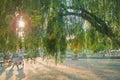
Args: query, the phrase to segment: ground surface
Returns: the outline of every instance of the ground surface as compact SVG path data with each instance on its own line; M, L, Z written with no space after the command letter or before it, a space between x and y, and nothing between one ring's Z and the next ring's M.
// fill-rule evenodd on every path
M25 64L23 70L22 68L18 69L15 66L12 70L11 67L0 67L0 80L120 80L120 59L81 59L77 60L67 59L65 60L64 64L59 64L56 66L54 65L52 61L42 61L41 58L37 58L36 62L34 64L33 61L25 61Z

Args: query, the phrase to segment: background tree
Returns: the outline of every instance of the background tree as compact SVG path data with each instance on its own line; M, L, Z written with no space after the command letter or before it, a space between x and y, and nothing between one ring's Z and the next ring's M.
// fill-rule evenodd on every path
M0 47L2 52L6 49L11 50L11 51L17 49L17 48L19 44L19 40L17 36L15 36L16 34L16 21L18 17L14 17L16 12L23 16L25 21L26 25L24 32L25 32L24 38L24 42L23 44L25 49L29 49L41 47L45 50L46 50L48 54L46 54L52 56L56 59L56 64L59 57L58 53L59 55L60 53L60 58L61 60L65 58L65 53L68 48L72 50L82 50L86 48L94 51L98 50L109 49L118 49L120 44L120 38L119 40L120 34L119 29L120 23L120 17L119 13L120 13L119 9L120 5L119 6L120 2L119 0L70 0L55 0L57 1L51 0L1 0L0 6ZM67 40L68 36L72 36L70 35L74 35L75 38L71 40ZM84 26L88 27L85 32ZM112 44L112 47L108 47L111 46Z

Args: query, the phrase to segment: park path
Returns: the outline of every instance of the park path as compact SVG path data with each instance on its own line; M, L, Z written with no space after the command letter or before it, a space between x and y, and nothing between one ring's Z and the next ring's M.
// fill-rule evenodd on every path
M25 61L25 65L24 68L17 69L15 66L12 70L11 67L0 67L0 80L120 80L120 75L119 77L120 71L120 60L118 59L119 60L101 59L82 59L78 60L66 59L64 63L63 64L59 64L56 66L52 60L47 61L43 61L41 58L37 58L35 63L32 61Z

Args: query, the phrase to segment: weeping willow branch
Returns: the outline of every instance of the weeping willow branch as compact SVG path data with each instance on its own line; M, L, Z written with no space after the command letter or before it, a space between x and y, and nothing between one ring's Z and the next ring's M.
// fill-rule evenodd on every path
M80 9L76 11L76 10L72 8L70 10L70 7L68 8L63 5L62 6L62 7L64 11L64 12L63 16L72 15L81 17L91 23L91 26L92 24L94 28L101 33L108 36L111 40L112 39L113 42L118 43L116 44L120 46L120 39L118 39L118 37L114 35L111 28L109 27L108 26L105 21L98 17L94 14L82 8L80 8Z

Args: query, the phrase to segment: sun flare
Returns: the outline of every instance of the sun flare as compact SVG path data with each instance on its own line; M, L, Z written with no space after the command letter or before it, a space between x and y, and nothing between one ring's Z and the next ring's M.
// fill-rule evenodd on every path
M25 26L25 24L23 20L20 20L19 19L18 24L20 28L24 28Z

